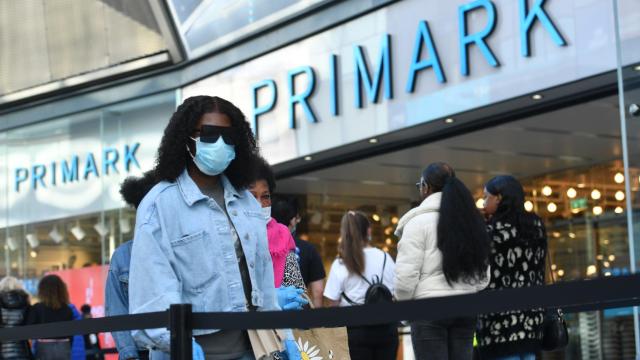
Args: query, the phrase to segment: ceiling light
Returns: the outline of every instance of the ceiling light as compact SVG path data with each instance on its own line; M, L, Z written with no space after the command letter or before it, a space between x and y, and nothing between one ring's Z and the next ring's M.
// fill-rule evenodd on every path
M37 248L39 245L39 241L36 235L32 233L28 233L30 234L26 234L26 239L30 247L33 249Z
M577 187L580 188L585 188L586 186L586 184L582 183L577 184Z
M608 261L604 261L603 264L603 266L607 268L610 267L610 263Z
M32 258L36 258L38 256L38 252L36 250L32 250L30 251L30 255Z
M601 197L601 192L599 190L595 189L591 192L591 198L595 200L599 200Z
M557 265L556 264L552 264L551 267L551 269L555 271L557 269Z
M543 99L543 95L541 94L535 94L531 96L532 99L538 101L536 100L540 100Z
M553 237L556 238L560 238L561 234L560 232L554 231L552 234Z
M534 205L531 201L525 201L524 206L526 211L530 212L533 211Z
M576 238L576 234L572 232L571 232L567 235L569 235L569 237L573 239Z
M321 223L322 219L322 213L316 210L310 218L310 222L315 225L319 225Z
M595 265L589 265L586 272L587 276L590 276L596 274L597 270L597 269Z
M373 214L372 217L373 220L377 222L379 222L381 220L380 215L376 214Z
M128 218L120 218L119 221L120 232L124 234L127 234L131 232L131 224Z
M393 216L391 219L391 223L395 225L396 224L399 222L399 218L397 216Z
M456 121L452 118L447 118L446 120L445 118L445 123L450 124L454 123Z
M593 214L597 216L602 214L603 212L603 208L600 206L595 206L594 208L593 206L592 212L593 210Z
M604 245L608 245L610 244L610 240L606 239L604 239L603 242Z
M609 271L606 271L604 274L605 277L609 277L613 274Z
M604 260L604 256L602 254L598 254L596 257L596 259L601 261Z
M10 251L14 251L17 250L18 246L14 238L10 237L8 237L6 241L6 244Z
M547 206L547 210L551 213L555 213L557 210L557 206L554 202L550 202Z
M78 241L82 241L86 236L86 234L84 230L83 230L78 222L75 226L70 229L70 230L72 234Z
M312 157L311 156L308 156L304 157L304 160L307 161L311 161L312 159Z
M621 214L625 211L624 210L622 207L618 206L614 209L614 212L617 214Z
M390 236L393 232L393 228L391 227L387 227L384 231L385 235Z
M566 193L568 197L572 199L576 197L577 195L577 191L572 187L568 189Z
M557 275L560 277L563 277L565 273L564 270L561 269L557 271Z
M625 193L622 191L617 191L615 194L615 199L619 201L623 201L625 198Z
M481 199L477 199L475 204L478 209L483 209L484 207L484 199L480 198Z
M392 239L391 238L387 238L385 241L386 245L392 245L393 243Z
M384 247L383 248L384 253L385 252L389 252L389 248L386 246Z
M63 241L63 237L58 230L56 226L54 226L54 227L48 234L51 239L57 244L58 244Z
M376 138L371 138L370 140L369 138L369 143L374 144L376 144L380 141Z
M614 262L616 258L615 255L611 254L613 255L611 255L608 257L609 261L613 262L613 260Z
M542 189L542 194L545 196L550 196L552 193L552 188L549 186L544 186Z
M636 65L634 68L635 71L640 71L640 65Z
M614 181L619 184L623 183L625 179L624 175L622 173L618 172L619 173L616 173L614 177Z
M108 235L109 231L106 226L101 222L99 222L95 224L93 228L101 237L104 237Z

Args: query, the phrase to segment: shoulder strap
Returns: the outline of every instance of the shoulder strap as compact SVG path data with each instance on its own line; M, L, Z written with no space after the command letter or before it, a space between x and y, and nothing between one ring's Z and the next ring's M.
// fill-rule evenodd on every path
M384 257L382 271L380 277L380 282L382 283L384 276L384 271L386 266L387 258L387 253L383 251L383 255Z
M341 296L351 305L360 305L358 304L353 301L347 296L345 292L342 292Z

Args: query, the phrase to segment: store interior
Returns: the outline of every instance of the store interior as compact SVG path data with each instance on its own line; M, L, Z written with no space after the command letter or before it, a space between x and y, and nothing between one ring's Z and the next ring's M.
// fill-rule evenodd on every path
M511 174L523 183L527 197L526 208L542 217L547 227L552 272L556 281L565 281L628 274L630 270L625 182L629 180L633 196L632 204L638 205L640 167L631 167L629 179L625 179L622 157L618 96L610 96L462 135L281 180L277 185L302 201L305 222L298 226L300 236L317 245L328 269L336 257L341 216L348 210L359 209L369 214L373 227L373 244L395 256L398 239L393 235L394 225L400 216L420 200L414 183L419 180L422 169L431 162L442 161L452 164L458 176L469 188L481 208L484 184L496 175ZM547 354L545 358L591 358L589 354L602 350L606 358L624 358L623 354L632 354L634 350L633 323L630 309L614 312L585 313L569 317L570 329L578 334L565 354ZM634 133L629 135L630 143L640 143L640 134ZM640 154L631 152L630 159ZM454 118L448 125L456 126Z

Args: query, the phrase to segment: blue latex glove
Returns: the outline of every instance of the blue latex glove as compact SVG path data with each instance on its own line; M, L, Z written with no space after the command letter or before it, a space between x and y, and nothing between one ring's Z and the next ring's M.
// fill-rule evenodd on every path
M192 339L192 359L195 360L205 360L205 358L204 353L202 347L194 340L196 339Z
M286 287L281 287L277 289L278 303L283 310L301 310L304 305L308 304L308 302L302 295L305 291L291 286Z
M285 348L284 352L281 353L282 357L287 360L300 360L302 359L301 354L295 341L296 340L284 340L284 344Z

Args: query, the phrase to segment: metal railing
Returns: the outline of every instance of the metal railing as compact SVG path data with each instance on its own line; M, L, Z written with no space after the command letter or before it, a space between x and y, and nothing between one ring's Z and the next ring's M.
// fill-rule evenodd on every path
M572 313L635 306L640 305L640 274L620 277L612 277L561 283L544 286L492 291L484 291L479 293L381 304L296 311L216 313L193 313L191 304L174 304L166 311L149 313L24 326L14 328L0 329L0 341L10 341L70 336L74 335L143 329L167 328L171 335L170 339L171 359L191 359L193 329L221 329L225 330L250 329L281 329L285 328L304 329L323 327L361 326L391 323L409 320L435 320L507 311L544 308L548 309L561 308L564 313Z

